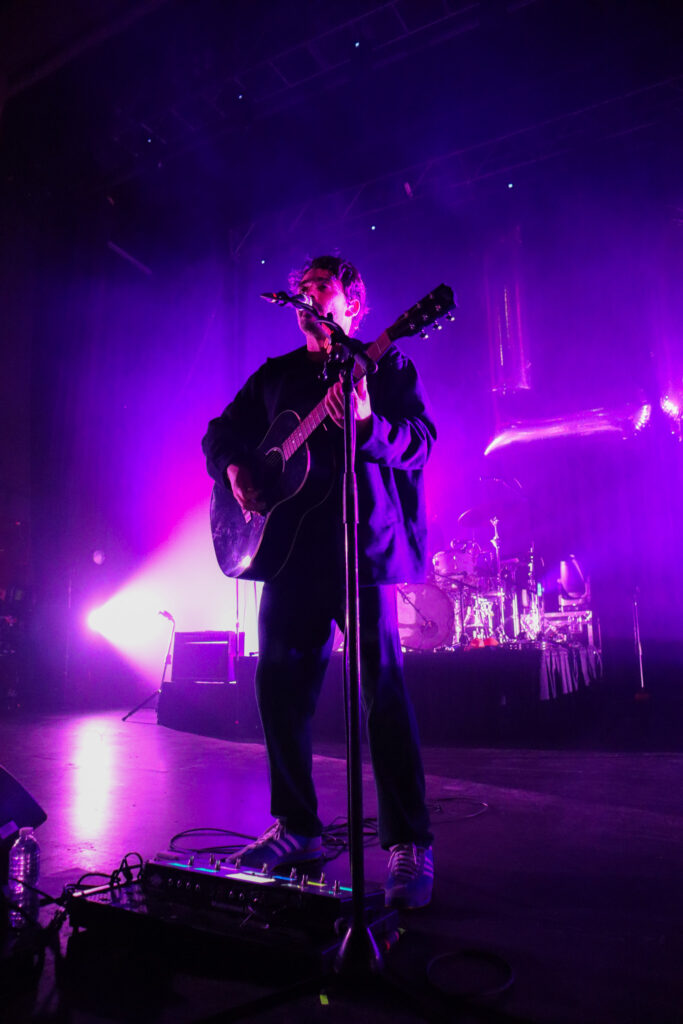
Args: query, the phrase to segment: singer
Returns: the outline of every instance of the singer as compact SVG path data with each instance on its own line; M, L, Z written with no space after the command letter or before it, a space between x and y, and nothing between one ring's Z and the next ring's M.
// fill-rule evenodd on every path
M256 695L266 743L273 824L234 857L244 866L272 871L320 859L322 827L312 775L311 723L331 652L335 622L344 627L344 567L341 486L343 403L340 383L322 381L320 372L331 345L329 329L305 309L295 313L306 344L285 355L269 359L253 374L219 417L211 420L202 443L209 474L220 485L230 489L246 515L263 510L264 498L249 457L277 415L288 409L305 415L323 399L331 422L319 430L311 447L311 477L330 478L331 484L304 514L294 539L284 567L263 588L259 614L259 660L256 675ZM422 472L437 435L420 379L412 362L392 344L369 379L359 379L352 404L357 426L358 523L362 697L378 802L380 844L390 853L385 891L388 907L417 908L430 902L433 882L432 834L425 799L424 776L414 713L405 689L397 621L395 584L424 578L426 554L426 520ZM321 256L309 261L289 278L290 291L304 295L317 314L330 315L348 336L357 329L366 311L366 289L357 267L338 256Z

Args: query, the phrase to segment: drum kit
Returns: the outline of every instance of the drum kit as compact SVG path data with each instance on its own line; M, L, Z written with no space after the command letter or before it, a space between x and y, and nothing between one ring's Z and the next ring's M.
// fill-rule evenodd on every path
M406 650L427 651L449 651L469 647L532 644L542 639L544 622L542 584L536 578L536 558L533 543L522 557L500 559L499 517L491 506L478 506L462 514L457 521L463 533L470 533L488 524L493 532L490 541L482 544L472 539L453 538L446 550L437 552L432 559L432 571L429 581L423 584L402 585L398 588L397 605L401 644Z

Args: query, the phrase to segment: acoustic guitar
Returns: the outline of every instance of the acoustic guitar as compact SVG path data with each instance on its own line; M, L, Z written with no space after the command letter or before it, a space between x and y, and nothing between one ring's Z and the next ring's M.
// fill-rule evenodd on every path
M333 482L328 474L322 483L311 470L311 455L308 439L327 417L323 398L303 419L293 410L285 410L277 416L253 454L255 473L265 497L266 506L263 512L251 512L242 509L229 488L215 483L212 494L210 514L213 543L220 569L229 577L265 581L273 581L286 564L306 513L325 500ZM450 311L456 306L451 287L441 284L403 314L366 348L367 355L376 364L396 339L425 333L426 328L444 317L453 319ZM354 379L359 380L363 372L356 364Z

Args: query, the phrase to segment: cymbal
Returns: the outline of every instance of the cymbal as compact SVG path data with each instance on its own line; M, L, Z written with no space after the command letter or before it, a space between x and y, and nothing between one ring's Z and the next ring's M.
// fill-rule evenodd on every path
M513 515L519 515L524 509L528 510L528 501L518 480L514 479L510 480L492 477L480 477L469 498L475 503L459 516L458 522L469 528L475 528L489 525L493 519L506 518Z
M491 523L493 519L500 519L500 514L504 509L498 507L498 503L484 503L467 510L458 517L458 523L469 528L473 528L485 526Z

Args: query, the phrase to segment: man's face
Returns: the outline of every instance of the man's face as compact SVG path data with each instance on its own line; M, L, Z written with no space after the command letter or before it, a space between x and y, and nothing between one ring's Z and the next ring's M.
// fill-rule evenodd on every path
M299 291L308 297L318 313L332 316L336 323L348 334L358 310L358 300L349 301L346 297L341 282L329 270L313 268L304 274L299 286ZM327 339L329 333L304 311L299 310L297 314L300 328L308 336L312 336L321 341Z

